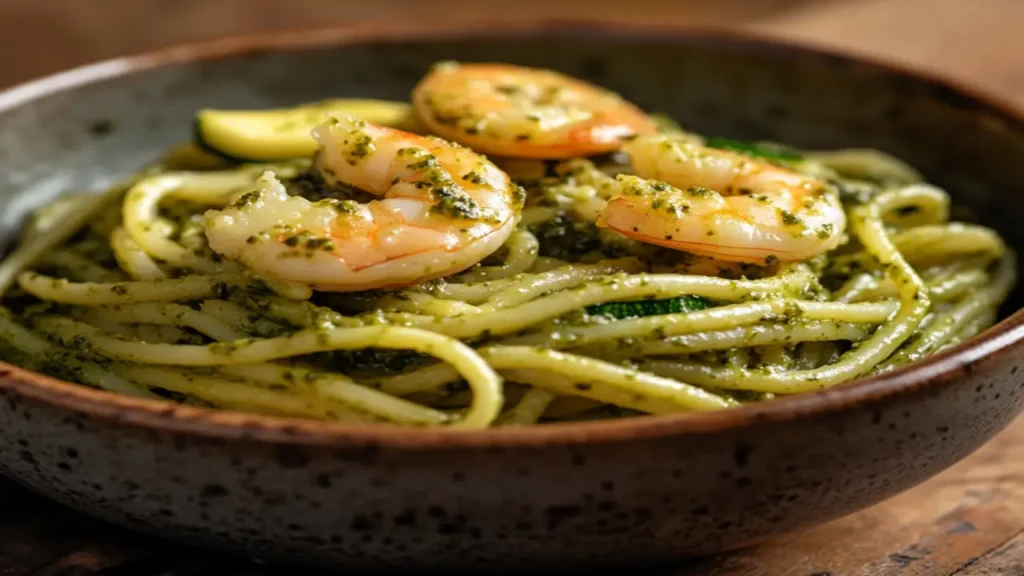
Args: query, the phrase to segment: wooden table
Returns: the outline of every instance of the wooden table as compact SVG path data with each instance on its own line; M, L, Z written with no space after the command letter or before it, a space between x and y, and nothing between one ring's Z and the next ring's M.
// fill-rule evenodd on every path
M0 86L93 60L184 41L278 28L378 21L403 17L426 21L488 17L521 20L542 16L573 17L587 14L609 19L662 23L673 21L744 28L859 52L874 53L971 80L985 88L1015 97L1024 105L1024 0L646 0L518 0L514 2L479 0L376 0L372 2L345 2L254 0L103 0L102 5L78 0L0 0L0 34L7 57L0 69ZM999 437L964 462L922 486L859 514L753 549L692 562L655 572L664 576L1024 576L1024 418ZM245 560L181 547L114 528L52 505L15 487L0 483L0 576L87 574L156 576L291 573Z

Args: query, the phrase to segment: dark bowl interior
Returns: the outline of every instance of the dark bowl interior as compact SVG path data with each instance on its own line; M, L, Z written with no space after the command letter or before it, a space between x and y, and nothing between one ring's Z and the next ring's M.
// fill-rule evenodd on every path
M473 435L342 433L252 419L234 428L198 411L141 408L94 395L86 400L43 382L46 393L30 393L21 375L0 382L0 470L48 496L118 523L194 542L303 561L362 567L485 566L639 561L727 549L847 513L908 488L960 459L1006 424L1024 401L1007 348L1019 343L1018 329L986 348L1000 353L971 371L950 360L945 369L904 373L871 385L872 394L853 395L858 385L819 395L828 405L787 399L728 415L676 416L602 428L584 425ZM906 159L1020 251L1024 243L1024 126L1015 112L938 81L868 63L794 47L724 36L558 24L515 29L499 26L415 34L375 30L324 32L218 44L91 66L0 94L0 203L3 207L2 235L9 239L27 211L66 191L104 187L190 137L190 118L198 107L277 107L336 96L403 99L430 64L445 59L506 62L554 68L616 90L647 110L665 112L693 131L742 139L770 139L810 148L873 147ZM1023 302L1018 288L1004 310L1014 312ZM453 533L450 511L463 519ZM410 515L423 523L398 525Z

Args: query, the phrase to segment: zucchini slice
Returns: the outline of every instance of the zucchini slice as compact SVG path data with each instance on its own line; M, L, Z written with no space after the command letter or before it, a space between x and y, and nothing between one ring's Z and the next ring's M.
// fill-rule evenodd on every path
M410 104L401 102L355 99L333 99L286 109L252 110L229 110L207 109L198 111L194 118L195 143L202 149L226 159L238 162L271 162L311 156L316 151L316 144L310 133L313 128L326 120L328 114L352 115L374 123L422 133L422 129Z
M210 153L193 142L189 141L172 148L163 159L162 163L165 168L172 171L215 170L228 168L233 164L220 155Z

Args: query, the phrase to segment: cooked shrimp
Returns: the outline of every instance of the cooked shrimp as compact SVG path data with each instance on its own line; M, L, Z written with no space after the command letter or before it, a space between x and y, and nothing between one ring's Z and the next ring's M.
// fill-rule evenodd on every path
M487 257L503 244L518 222L525 193L494 165L473 151L437 138L419 136L349 118L335 118L313 130L319 145L316 166L328 183L353 186L383 198L364 203L348 200L325 199L315 202L287 194L285 188L269 172L261 177L256 190L237 195L226 209L206 213L205 226L211 248L265 276L307 284L323 291L354 291L410 285L460 272Z
M837 192L825 183L789 170L729 151L710 148L664 136L646 136L637 138L623 147L638 176L620 175L618 191L599 216L597 224L644 242L728 261L754 263L805 260L836 247L843 238L846 220Z
M555 159L585 156L613 151L620 148L625 138L638 134L654 133L657 127L642 111L612 92L553 71L500 64L467 64L443 63L436 66L413 90L412 100L420 119L433 133L467 145L483 153L509 157Z

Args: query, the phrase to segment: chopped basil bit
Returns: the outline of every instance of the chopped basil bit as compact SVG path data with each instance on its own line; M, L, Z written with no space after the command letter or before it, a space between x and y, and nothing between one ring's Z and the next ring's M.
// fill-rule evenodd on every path
M779 213L784 224L788 226L802 224L802 220L791 212L786 210L780 209Z
M719 137L712 137L707 140L706 145L712 148L724 149L742 153L754 157L763 158L768 160L783 161L798 161L803 159L803 156L795 152L779 148L771 147L766 145L750 143Z
M484 210L467 192L455 187L441 185L430 190L436 202L430 212L454 219L481 220L484 216Z
M486 184L486 180L475 171L470 171L462 176L462 179L473 184L482 185Z

